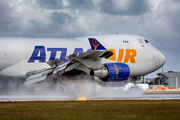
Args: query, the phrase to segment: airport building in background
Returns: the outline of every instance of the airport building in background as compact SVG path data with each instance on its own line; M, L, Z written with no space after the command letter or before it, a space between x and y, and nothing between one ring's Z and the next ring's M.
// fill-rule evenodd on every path
M150 81L149 84L151 86L156 85L160 85L160 86L162 85L166 87L172 88L172 89L176 88L176 89L180 88L180 72L176 72L170 71L161 73L156 74L159 76L152 80L148 80Z
M163 73L165 76L167 84L167 87L178 88L180 87L180 72L176 72L170 71L169 72L165 72Z
M171 89L180 89L180 72L177 72L170 71L161 73L156 74L159 76L155 78L149 78L144 76L138 77L137 84L147 84L149 85L149 89L154 89L154 87L169 87ZM133 80L129 79L129 83L133 83Z

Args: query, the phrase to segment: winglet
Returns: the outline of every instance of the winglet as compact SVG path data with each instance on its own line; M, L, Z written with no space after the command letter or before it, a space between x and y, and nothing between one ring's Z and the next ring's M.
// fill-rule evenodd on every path
M92 50L106 50L106 48L99 42L97 42L99 41L94 38L88 38L91 46Z

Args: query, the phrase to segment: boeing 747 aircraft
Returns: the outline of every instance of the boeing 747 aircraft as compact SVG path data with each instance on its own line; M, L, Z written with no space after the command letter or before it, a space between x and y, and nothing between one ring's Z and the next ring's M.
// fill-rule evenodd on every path
M43 81L58 79L58 76L69 75L78 75L82 73L95 77L98 77L101 81L100 85L104 86L109 85L117 85L122 86L126 85L128 79L132 78L136 80L138 76L142 76L153 72L163 66L166 60L163 54L150 44L145 38L141 36L131 35L124 35L117 34L113 35L106 35L92 36L82 37L71 39L63 39L55 38L57 39L45 38L0 38L0 76L11 76L24 78L24 85L27 85Z

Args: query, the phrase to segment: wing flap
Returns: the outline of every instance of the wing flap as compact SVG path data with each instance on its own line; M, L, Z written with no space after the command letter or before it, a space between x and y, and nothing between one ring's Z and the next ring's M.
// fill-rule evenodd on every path
M42 76L35 78L26 80L23 85L28 85L42 81L44 81L46 78L46 76Z
M78 55L72 54L68 56L65 58L69 60L69 61L76 57Z
M52 69L46 69L48 70L44 70L43 72L38 72L31 75L25 80L24 85L26 85L38 82L45 80L47 75L51 70ZM40 71L42 71L41 69Z
M38 70L40 71L29 72L27 73L29 77L25 80L24 85L32 84L38 82L46 80L49 78L53 78L52 79L57 77L57 74L55 77L54 75L58 73L58 74L62 74L63 73L62 71L66 68L67 64L68 63L63 63L57 66L53 67L51 67L46 69ZM52 76L54 77L51 77Z
M60 59L56 58L56 59L46 62L49 66L53 67L54 66L58 66L58 65L63 63Z
M68 66L65 70L65 72L73 70L75 68L81 64L80 62L76 62Z

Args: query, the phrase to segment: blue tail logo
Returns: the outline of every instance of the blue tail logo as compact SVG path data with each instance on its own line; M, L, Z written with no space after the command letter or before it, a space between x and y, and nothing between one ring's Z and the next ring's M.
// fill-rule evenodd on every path
M102 43L98 42L95 38L89 38L89 40L92 50L106 50L106 48L102 45L100 44Z

